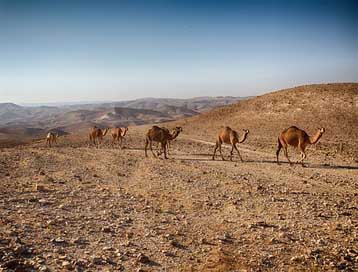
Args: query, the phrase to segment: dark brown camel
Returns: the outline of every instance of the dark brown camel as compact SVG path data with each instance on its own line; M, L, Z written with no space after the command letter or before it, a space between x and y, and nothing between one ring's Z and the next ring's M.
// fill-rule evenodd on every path
M154 157L156 157L155 153L153 151L152 146L152 142L158 142L161 144L161 148L164 154L164 159L167 159L167 147L168 141L174 140L182 131L182 127L177 127L173 133L171 134L168 129L159 127L158 126L154 126L150 129L149 129L146 135L145 150L145 156L148 157L147 152L147 150L148 144Z

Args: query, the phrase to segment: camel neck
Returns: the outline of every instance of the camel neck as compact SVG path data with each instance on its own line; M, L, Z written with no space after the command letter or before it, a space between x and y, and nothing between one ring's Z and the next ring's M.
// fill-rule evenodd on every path
M244 133L239 141L239 143L243 143L246 139L247 137L247 133Z
M180 132L181 131L176 131L172 134L171 135L171 140L174 140L177 136L178 138L178 136Z
M315 135L309 137L309 140L310 144L316 144L321 137L322 135L319 130Z

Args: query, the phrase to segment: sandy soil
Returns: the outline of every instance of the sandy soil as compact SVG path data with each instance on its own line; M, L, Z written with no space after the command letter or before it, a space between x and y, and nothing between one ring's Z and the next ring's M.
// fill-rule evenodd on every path
M275 164L275 149L270 152L257 150L252 146L243 144L240 149L244 162L239 162L236 154L233 162L222 161L218 155L215 161L210 160L213 148L209 140L194 140L188 135L182 135L174 142L168 160L143 157L143 127L130 130L123 151L105 144L100 148L88 147L83 137L66 136L52 149L44 148L43 143L35 143L25 146L0 150L0 270L31 271L57 271L61 270L94 271L317 271L358 271L358 163L339 156L331 157L319 150L308 149L307 168L296 165L290 167L281 155L282 165ZM223 149L227 158L229 149ZM291 149L291 156L298 158Z

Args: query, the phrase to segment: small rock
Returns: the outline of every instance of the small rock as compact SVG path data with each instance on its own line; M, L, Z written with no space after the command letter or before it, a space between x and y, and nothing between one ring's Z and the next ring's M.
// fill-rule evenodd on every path
M46 176L46 181L49 182L54 182L54 179L52 177Z
M171 252L164 250L162 252L165 256L170 257L175 257L175 254Z
M304 261L305 257L304 259L304 256L300 255L301 256L293 256L290 260L294 262L300 262Z
M56 239L52 239L51 242L57 244L61 244L65 243L65 240L61 238L54 238Z
M103 226L102 231L106 233L110 233L111 232L111 228L109 227L104 227Z
M62 267L66 268L64 269L70 269L68 270L72 269L72 265L71 264L69 261L63 261L62 263Z
M104 260L102 258L98 257L93 257L92 259L92 263L96 265L100 265L105 264Z
M46 190L44 186L42 185L40 185L36 183L34 187L34 191L41 192L45 192Z
M50 271L50 270L46 265L42 265L39 269L40 271L45 272Z
M139 253L136 258L138 262L143 263L145 264L150 262L150 261L149 257L141 253Z

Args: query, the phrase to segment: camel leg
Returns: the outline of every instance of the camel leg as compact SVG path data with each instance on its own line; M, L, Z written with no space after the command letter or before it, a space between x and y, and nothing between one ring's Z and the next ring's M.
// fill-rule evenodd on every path
M164 155L164 159L168 159L167 154L167 143L163 144L162 143L162 148Z
M292 163L289 158L288 156L287 145L282 148L284 148L284 152L285 156L290 164L291 166L292 164Z
M300 162L304 168L304 160L306 157L306 155L304 151L301 151L301 158Z
M157 151L157 156L160 156L163 152L163 148L161 143L159 142L158 142L156 147Z
M232 148L230 152L230 161L232 161L233 157L234 144L233 146L232 144Z
M304 160L306 157L305 151L303 146L302 148L300 145L301 153L301 158L300 162L302 165L303 168L304 166Z
M119 137L120 141L120 148L123 149L123 138L121 137Z
M215 160L215 157L218 146L218 142L216 142L216 147L215 145L214 152L212 158L212 160Z
M222 153L222 145L223 144L219 143L219 151L221 155L223 161L225 161L225 159Z
M146 139L145 144L145 149L144 147L145 151L145 156L148 157L147 152L147 148L149 143L148 139Z
M236 145L233 145L233 146L236 150L238 154L241 161L242 163L243 161L243 160L239 151Z
M152 141L150 141L149 144L150 149L152 153L155 158L157 157L154 152L152 146Z
M115 139L116 138L112 136L112 142L111 143L113 149L114 147Z
M99 145L100 141L98 137L96 142L96 138L94 138L94 143L97 149L99 148Z
M169 156L170 146L170 141L168 141L167 146L167 153Z
M278 144L276 152L276 156L277 164L279 165L280 164L279 161L279 154L282 147L282 145L279 139L278 140Z

